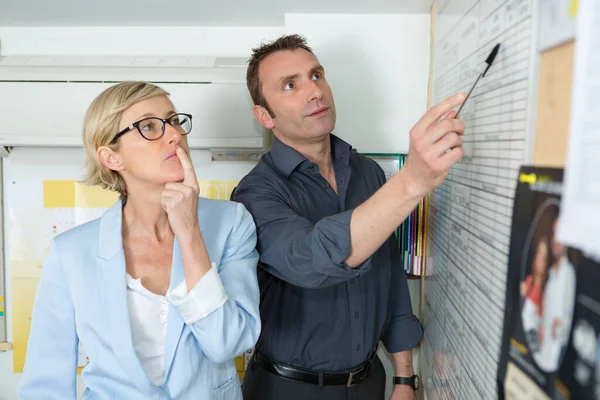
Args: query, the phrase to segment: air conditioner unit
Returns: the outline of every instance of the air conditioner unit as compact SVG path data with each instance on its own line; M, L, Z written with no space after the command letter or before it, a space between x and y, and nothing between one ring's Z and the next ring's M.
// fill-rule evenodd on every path
M193 114L193 130L187 139L191 149L210 150L214 159L258 159L270 146L270 134L253 118L252 103L245 84L246 60L242 58L220 57L157 57L87 56L83 57L63 56L0 56L0 147L82 147L81 131L84 114L91 101L104 89L119 82L129 80L140 80L153 82L168 91L177 110Z

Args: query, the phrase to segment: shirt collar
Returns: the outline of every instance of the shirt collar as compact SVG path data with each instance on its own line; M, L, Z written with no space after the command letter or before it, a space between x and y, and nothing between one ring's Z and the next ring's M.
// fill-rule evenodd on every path
M271 157L275 166L283 174L287 177L289 177L295 168L304 161L306 160L306 158L289 146L283 143L274 135L270 153Z
M308 160L302 155L291 147L283 143L274 135L270 153L270 154L274 164L281 173L288 177L302 163ZM331 147L334 160L334 164L341 163L346 166L349 164L350 154L352 150L352 146L331 133Z

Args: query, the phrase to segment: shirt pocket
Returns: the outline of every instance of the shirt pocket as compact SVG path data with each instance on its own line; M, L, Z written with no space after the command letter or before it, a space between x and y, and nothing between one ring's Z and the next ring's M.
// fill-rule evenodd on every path
M236 371L234 376L229 377L229 378L225 383L218 387L213 390L211 398L213 400L235 400L242 399L241 384Z
M211 400L242 400L241 384L234 360L230 360L223 363L210 363L210 377L207 383L212 389Z

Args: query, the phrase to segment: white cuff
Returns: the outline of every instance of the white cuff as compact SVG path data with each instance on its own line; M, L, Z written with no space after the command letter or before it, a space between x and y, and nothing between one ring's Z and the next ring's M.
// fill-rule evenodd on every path
M186 324L191 325L206 317L219 308L229 299L226 294L215 263L211 263L212 267L196 284L188 294L185 278L177 287L170 291L169 298L172 304L176 307Z

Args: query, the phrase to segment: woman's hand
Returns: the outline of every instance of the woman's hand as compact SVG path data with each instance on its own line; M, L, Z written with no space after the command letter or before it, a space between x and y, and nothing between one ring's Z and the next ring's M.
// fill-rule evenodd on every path
M167 183L162 193L162 197L161 201L163 209L167 212L170 225L175 235L180 241L189 239L199 232L198 212L197 208L199 192L199 188L193 165L188 155L183 148L178 146L176 152L183 168L184 174L183 182L171 182Z

